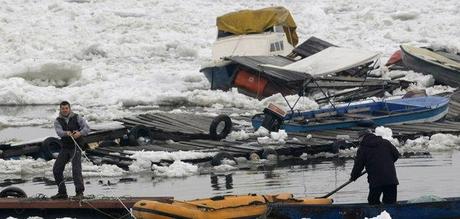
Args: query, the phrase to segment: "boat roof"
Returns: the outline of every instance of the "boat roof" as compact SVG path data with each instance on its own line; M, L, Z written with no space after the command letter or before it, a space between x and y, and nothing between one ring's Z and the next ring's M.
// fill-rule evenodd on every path
M295 22L288 9L281 7L270 7L256 10L242 10L234 12L228 13L224 15L217 17L217 24L218 30L231 33L236 35L240 35L258 33L262 33L272 27L282 25L283 26L289 43L294 46L298 44L298 37L296 31L296 26Z
M278 69L276 68L274 69L269 66L284 66L293 63L293 61L285 57L281 56L234 56L230 57L225 58L243 66L261 73L265 76L269 77L270 80L277 81L285 83L295 83L300 81L304 81L306 79L310 77L310 76L301 72L297 72L293 71ZM269 63L269 64L268 68L263 65L266 64Z
M407 45L401 45L401 49L413 55L429 62L433 63L437 65L442 65L457 69L460 69L460 63L437 53L436 53L424 48L415 47Z
M312 76L325 75L339 72L355 67L368 63L378 58L380 55L379 53L370 51L355 49L336 47L329 47L317 53L298 61L288 65L282 67L276 66L266 66L282 70L286 70L299 72L303 72Z

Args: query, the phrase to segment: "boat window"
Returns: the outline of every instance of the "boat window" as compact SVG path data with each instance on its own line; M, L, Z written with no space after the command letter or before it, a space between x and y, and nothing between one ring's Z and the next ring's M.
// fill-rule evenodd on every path
M274 52L275 50L275 45L276 44L272 43L270 45L270 52Z
M279 51L280 49L280 47L279 42L276 42L275 45L276 50Z
M270 46L270 52L279 51L284 50L284 46L283 41L277 41L279 42L271 43Z

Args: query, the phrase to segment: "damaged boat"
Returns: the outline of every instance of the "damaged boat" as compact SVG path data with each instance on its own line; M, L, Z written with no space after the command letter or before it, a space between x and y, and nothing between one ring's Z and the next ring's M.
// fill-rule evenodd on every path
M399 50L393 54L387 64L390 68L394 69L411 70L425 74L431 74L438 83L445 84L454 87L460 87L460 54L449 53L443 50L436 50L428 48L422 48L406 45L401 45Z
M227 60L223 60L224 57L241 56L265 56L288 55L298 42L298 37L296 31L296 25L294 20L289 11L283 7L270 7L257 10L243 10L229 13L218 17L216 22L218 30L217 38L212 47L212 61L204 65L200 71L204 73L206 77L211 83L211 89L229 90L233 86L232 82L234 81L236 66Z
M354 127L358 126L363 127L372 127L384 125L429 122L440 120L447 114L449 99L444 97L436 96L427 96L423 97L416 97L400 99L375 101L360 102L338 106L333 106L316 110L297 112L293 111L286 113L281 108L271 104L265 109L263 114L257 114L252 119L252 124L255 130L262 126L271 131L283 129L289 132L306 132L337 129Z

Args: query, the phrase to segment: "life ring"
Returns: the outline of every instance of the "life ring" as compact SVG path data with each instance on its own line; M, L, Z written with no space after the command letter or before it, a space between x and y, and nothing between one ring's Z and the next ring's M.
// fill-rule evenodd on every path
M224 138L231 132L232 126L232 122L229 116L223 114L214 118L210 125L209 134L212 140L219 140ZM219 126L223 121L225 125L221 131L218 130Z
M277 151L271 148L265 148L262 153L262 154L261 158L266 159L268 159L270 155L272 155L276 156L277 160L278 159L278 155Z
M0 192L0 198L7 198L11 197L18 198L27 198L27 196L25 192L21 189L18 187L11 186L4 189Z
M230 153L226 152L219 152L212 158L211 163L212 166L218 166L222 164L222 161L226 159L234 161L236 164L237 162L234 157Z
M137 125L130 129L128 136L128 141L131 146L138 146L139 144L138 139L141 137L145 137L151 139L152 139L152 135L153 136L150 130L150 129L143 125Z
M61 149L62 145L61 141L57 138L53 137L47 137L42 143L40 147L39 156L47 161L51 160L55 158L53 155L55 153L59 153L60 149Z

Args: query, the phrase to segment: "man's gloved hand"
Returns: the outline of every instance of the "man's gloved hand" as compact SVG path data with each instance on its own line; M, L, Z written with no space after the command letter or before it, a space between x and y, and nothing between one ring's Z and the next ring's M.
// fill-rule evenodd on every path
M75 131L72 133L72 137L76 139L80 137L81 137L81 133L79 131Z

